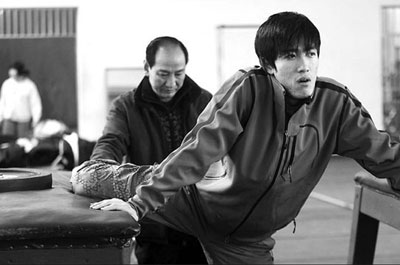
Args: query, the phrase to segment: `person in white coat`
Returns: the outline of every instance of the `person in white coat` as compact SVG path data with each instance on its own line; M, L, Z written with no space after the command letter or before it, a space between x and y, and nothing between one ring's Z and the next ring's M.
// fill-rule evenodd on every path
M4 135L12 135L18 138L28 138L32 135L32 130L40 120L42 115L42 102L36 85L29 77L29 72L23 63L18 61L9 66L9 78L4 81L1 87L0 98L0 121L2 124L1 133Z

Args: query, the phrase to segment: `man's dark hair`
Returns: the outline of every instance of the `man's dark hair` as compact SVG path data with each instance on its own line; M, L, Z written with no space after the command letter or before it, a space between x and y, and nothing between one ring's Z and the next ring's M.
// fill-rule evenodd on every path
M156 38L149 43L146 49L146 60L151 68L155 64L155 60L156 54L160 47L162 47L170 45L176 45L180 47L184 54L186 63L187 64L189 59L188 54L188 52L186 48L181 41L173 37L167 36L164 36Z
M288 50L298 47L299 41L304 41L305 48L308 49L316 48L319 57L321 43L319 31L313 23L304 15L294 12L282 12L270 16L258 29L255 40L255 50L260 62L263 67L269 65L275 69L275 62L279 55Z
M24 63L20 62L21 61L17 61L15 62L9 66L9 69L14 69L16 70L18 75L21 76L29 76L29 70L25 67Z

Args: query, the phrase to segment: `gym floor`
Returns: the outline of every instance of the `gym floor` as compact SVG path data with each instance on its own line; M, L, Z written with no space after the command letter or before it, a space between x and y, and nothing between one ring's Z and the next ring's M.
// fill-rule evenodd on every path
M357 163L350 159L337 156L334 156L319 183L296 219L296 231L293 233L294 226L292 222L286 227L275 234L276 245L274 250L275 264L346 264L348 255L352 220L352 211L354 196L354 175L363 169ZM385 224L380 223L374 262L376 264L400 264L400 258L399 245L400 243L400 231L397 230Z

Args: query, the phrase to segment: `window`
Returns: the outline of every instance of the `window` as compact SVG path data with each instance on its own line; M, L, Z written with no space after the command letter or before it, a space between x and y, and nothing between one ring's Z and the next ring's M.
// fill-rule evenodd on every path
M76 18L77 8L20 8L18 9L0 9L0 38L30 38L53 37L75 37L76 29Z
M383 54L382 59L383 86L384 114L384 125L386 130L393 136L398 139L400 138L400 6L382 7L382 50Z
M258 27L258 25L221 25L217 27L218 47L218 54L217 52L218 60L218 85L220 85L224 82L237 71L244 68L259 65L257 57L254 48L254 41Z
M145 74L143 67L133 67L131 68L110 68L106 69L105 73L105 77L106 87L108 95L108 102L110 103L118 96L133 89L137 88L137 87Z

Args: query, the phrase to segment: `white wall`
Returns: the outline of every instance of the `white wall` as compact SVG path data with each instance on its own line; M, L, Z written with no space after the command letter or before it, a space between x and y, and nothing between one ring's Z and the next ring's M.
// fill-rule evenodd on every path
M187 72L198 84L214 93L218 89L219 83L217 72L217 25L261 24L273 13L287 10L300 12L308 16L320 30L322 42L320 61L320 75L334 78L348 86L367 108L378 127L382 128L381 50L381 5L386 4L400 4L400 0L305 0L301 1L291 0L142 0L104 0L90 1L68 0L2 0L0 7L78 7L77 55L79 132L82 137L94 140L101 134L107 112L107 101L104 80L105 69L111 67L142 67L146 46L151 39L161 35L172 35L181 40L188 47L190 59Z

